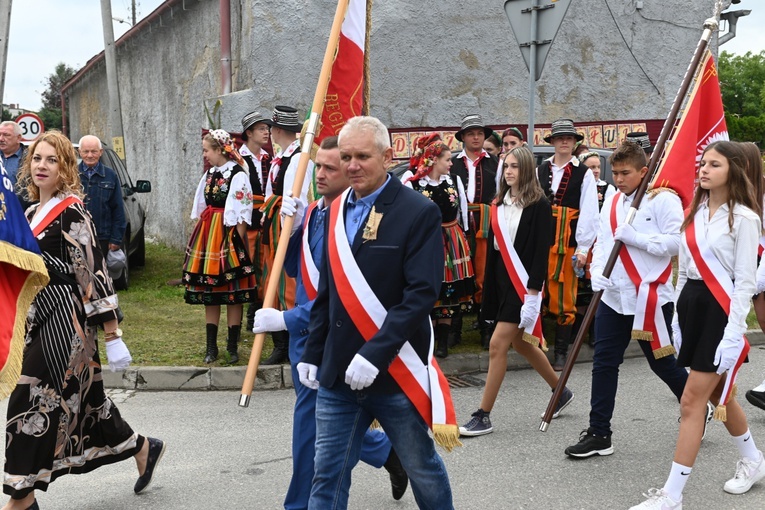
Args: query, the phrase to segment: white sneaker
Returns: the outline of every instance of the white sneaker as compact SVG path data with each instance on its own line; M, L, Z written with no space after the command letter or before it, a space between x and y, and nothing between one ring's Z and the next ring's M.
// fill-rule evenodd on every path
M652 488L642 495L649 499L639 505L631 507L629 510L682 510L682 499L678 501L673 500L664 489L658 489Z
M714 415L715 407L708 400L707 405L707 410L703 429L702 440L703 441L707 433L708 426L712 420Z
M761 451L758 460L753 460L745 457L738 461L734 477L726 482L724 486L724 491L733 494L743 494L750 490L752 485L765 477L765 460Z

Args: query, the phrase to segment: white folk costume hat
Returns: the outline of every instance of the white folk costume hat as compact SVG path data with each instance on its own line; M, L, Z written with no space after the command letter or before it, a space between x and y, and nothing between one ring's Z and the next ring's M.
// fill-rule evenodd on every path
M578 141L582 141L585 137L577 132L571 119L558 119L552 123L551 134L543 138L545 142L550 143L553 138L563 136L573 136Z
M259 112L250 112L243 117L241 121L242 125L242 132L245 132L249 129L254 125L260 122L265 122L270 119Z
M455 133L455 137L458 141L462 142L462 138L464 133L469 129L475 128L479 128L483 129L486 139L493 133L492 129L484 126L481 116L478 114L469 114L462 119L461 126L460 130Z
M302 127L302 122L300 122L297 110L295 108L287 106L275 106L272 117L273 118L264 120L265 123L273 127L278 127L287 131L297 133L301 131Z
M629 141L637 144L644 150L646 154L651 154L653 150L653 146L651 145L648 133L644 132L630 132L625 136L625 141Z

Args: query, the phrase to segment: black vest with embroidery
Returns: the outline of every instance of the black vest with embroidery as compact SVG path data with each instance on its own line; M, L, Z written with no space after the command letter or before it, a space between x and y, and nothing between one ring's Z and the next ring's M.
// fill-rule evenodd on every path
M292 157L300 154L301 150L299 146L290 156L283 156L281 160L279 172L276 178L275 182L272 183L272 190L275 195L284 196L284 184L286 172L290 164Z
M488 155L481 160L476 170L476 185L474 199L474 203L490 204L496 195L496 174L498 166L498 159L494 156ZM462 180L463 186L467 193L469 176L464 159L457 156L452 156L452 162L451 175L458 177Z
M259 172L253 161L253 156L249 155L242 156L248 167L249 171L249 178L253 195L264 195L261 185L259 176ZM262 213L257 209L253 208L251 223L248 227L248 230L261 230L261 221Z
M549 202L554 206L566 207L578 211L580 207L582 184L588 168L584 164L574 165L570 162L566 164L571 166L571 172L567 179L564 170L564 175L556 193L552 193L552 169L550 160L544 160L537 169L538 179ZM571 233L569 240L569 247L577 247L576 234L578 219L574 219L570 221L569 226Z

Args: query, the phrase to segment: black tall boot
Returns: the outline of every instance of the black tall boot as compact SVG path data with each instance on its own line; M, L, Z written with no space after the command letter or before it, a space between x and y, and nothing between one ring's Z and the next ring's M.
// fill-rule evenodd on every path
M211 363L217 360L218 354L217 339L218 325L207 323L206 326L206 355L204 359L204 363Z
M274 344L274 348L268 359L262 363L266 365L275 365L284 363L288 361L289 349L289 335L287 331L278 331L274 332L271 332L272 339Z
M254 325L254 320L255 312L262 307L262 303L258 301L249 304L247 309L246 318L246 327L247 331L252 332Z
M573 325L564 325L558 324L556 330L556 337L554 350L555 360L553 364L553 369L558 372L562 371L566 361Z
M235 326L228 326L227 350L229 354L229 363L234 364L239 361L238 350L238 344L240 336L241 330L241 325Z
M448 347L452 348L461 343L462 335L463 319L463 315L461 310L457 308L452 316L452 320L448 337Z
M450 324L440 323L435 325L434 332L436 343L435 355L439 358L446 358L448 355L448 338L451 328Z

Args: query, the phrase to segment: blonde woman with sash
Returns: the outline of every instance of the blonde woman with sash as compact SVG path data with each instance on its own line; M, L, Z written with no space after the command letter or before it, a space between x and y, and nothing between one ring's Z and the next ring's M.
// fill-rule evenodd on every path
M681 228L683 235L679 258L679 271L676 292L676 312L673 324L673 338L678 351L678 365L691 368L681 400L681 422L674 458L669 476L662 489L651 489L645 495L648 499L630 510L660 509L665 510L682 510L683 491L700 448L707 400L719 403L714 417L723 421L740 453L734 477L724 484L724 491L733 494L743 494L765 475L765 465L762 452L757 449L742 408L736 401L733 386L738 369L745 360L750 347L744 336L752 296L755 292L756 251L761 231L761 221L757 214L752 186L746 175L746 158L740 146L733 142L721 141L710 144L702 155L699 171L699 183L688 214Z
M502 164L503 179L500 183L499 192L492 206L483 306L481 312L483 321L495 321L495 329L490 342L490 359L487 379L480 407L465 426L459 428L462 436L478 436L493 432L490 415L507 369L507 353L511 346L529 362L551 388L555 388L558 378L544 352L547 348L542 333L540 311L543 287L546 276L548 255L551 243L552 219L551 207L536 178L533 155L527 147L515 147L507 153ZM573 393L566 387L554 413L555 418L573 399Z

